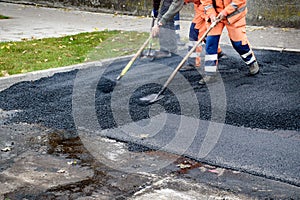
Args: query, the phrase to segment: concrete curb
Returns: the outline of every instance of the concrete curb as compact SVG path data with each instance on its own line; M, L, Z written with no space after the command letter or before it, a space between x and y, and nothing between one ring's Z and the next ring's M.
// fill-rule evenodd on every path
M296 49L284 48L268 47L252 47L252 49L257 50L261 50L274 51L278 51L282 53L283 52L296 53L300 53L300 49Z
M133 56L131 55L127 56L124 56L115 58L105 59L98 61L83 63L78 64L64 67L54 68L45 70L41 70L27 73L23 74L19 74L13 75L6 77L1 77L0 80L0 92L19 82L28 81L32 81L37 80L41 78L53 76L54 74L59 73L66 72L78 69L83 69L96 66L100 66L107 63L115 61L121 61L129 58Z
M7 77L0 77L0 92L19 82L26 81L32 81L37 80L41 78L53 76L54 74L59 73L66 72L78 69L83 69L100 65L115 61L120 61L131 58L131 57L135 55L127 55L129 56L124 56L115 58L105 59L98 61L89 62L85 63L82 63L74 65L62 67L36 71L23 74L12 75ZM281 52L300 53L300 49L289 49L285 48L267 47L252 47L252 49L257 50L277 51ZM229 44L225 43L221 43L221 45L232 46Z
M300 53L300 49L285 48L273 47L266 47L252 46L251 48L254 50L260 50L273 51L277 51L283 53L281 52L296 53ZM224 42L220 42L221 45L231 46L233 45Z

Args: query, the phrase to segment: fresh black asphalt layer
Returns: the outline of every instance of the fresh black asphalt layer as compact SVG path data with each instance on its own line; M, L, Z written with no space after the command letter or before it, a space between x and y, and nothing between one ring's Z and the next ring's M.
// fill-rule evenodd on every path
M152 105L139 101L141 97L158 92L173 70L183 57L179 56L151 62L147 60L138 60L122 79L117 83L115 79L129 60L121 61L116 61L107 65L87 69L81 72L77 70L69 72L57 74L51 77L29 82L20 82L5 90L0 93L0 108L4 110L22 110L7 123L20 122L39 123L51 128L68 130L76 132L78 125L77 120L85 122L79 125L91 130L100 129L106 129L112 136L107 136L131 142L132 137L121 137L114 135L116 130L121 127L150 118L154 118L162 113L168 113L167 121L164 126L151 142L136 140L134 142L152 147L160 147L165 145L175 136L181 120L176 117L182 115L187 119L197 119L204 123L211 120L213 109L216 114L213 121L225 124L223 132L215 149L206 157L201 160L228 168L232 168L290 183L300 187L300 158L299 150L300 106L300 94L299 90L300 80L300 70L299 53L283 53L272 51L254 51L262 71L256 76L247 76L248 69L237 54L230 46L222 48L228 57L219 61L219 70L223 81L224 91L212 90L208 87L198 85L201 74L195 70L178 73L166 92L163 99ZM197 159L200 144L203 140L202 129L195 137L185 154ZM78 113L88 113L78 117ZM93 110L95 117L89 115ZM216 103L212 97L217 98ZM275 149L273 157L271 153Z

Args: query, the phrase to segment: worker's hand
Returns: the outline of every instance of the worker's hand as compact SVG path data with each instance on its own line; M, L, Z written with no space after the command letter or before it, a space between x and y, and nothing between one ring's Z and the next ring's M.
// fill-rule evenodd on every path
M151 17L157 18L158 16L158 10L153 9L151 12Z
M194 2L194 0L184 0L184 5L188 4L189 3Z
M216 15L214 14L213 14L209 16L210 22L212 22L212 23L216 21L217 19Z
M222 11L218 14L217 18L221 20L225 18L226 18L227 14L228 13L224 10Z
M157 25L154 25L152 28L152 32L151 30L152 37L157 37L159 35L159 31L160 29L159 25L155 24Z

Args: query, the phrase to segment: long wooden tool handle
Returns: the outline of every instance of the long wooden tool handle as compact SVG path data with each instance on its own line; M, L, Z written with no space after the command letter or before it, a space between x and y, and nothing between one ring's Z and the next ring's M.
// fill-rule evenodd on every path
M177 73L189 57L195 50L197 47L204 39L211 30L212 29L215 27L220 20L216 20L218 21L213 22L202 36L193 47L186 55L181 61L173 72L168 79L161 90L158 94L158 96L162 94L166 89L167 87L173 79Z
M118 76L117 80L120 80L126 73L133 64L138 57L139 57L143 50L150 41L152 39L152 35L149 36L149 37L137 52L123 69L119 76Z

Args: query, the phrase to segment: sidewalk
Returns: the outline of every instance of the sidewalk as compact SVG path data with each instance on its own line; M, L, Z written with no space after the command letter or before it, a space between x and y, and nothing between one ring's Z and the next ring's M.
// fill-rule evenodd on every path
M151 22L151 18L146 18L131 16L117 16L110 14L95 13L71 10L48 8L43 7L27 6L19 4L0 3L0 14L10 17L12 19L0 20L0 41L19 41L25 38L33 38L56 37L84 32L100 31L107 29L112 30L141 31L149 31ZM300 52L300 29L295 29L251 26L247 26L247 35L254 49L270 49L282 51L293 51ZM181 21L181 36L187 39L189 29L190 21ZM225 30L221 40L221 44L230 44L227 33Z

